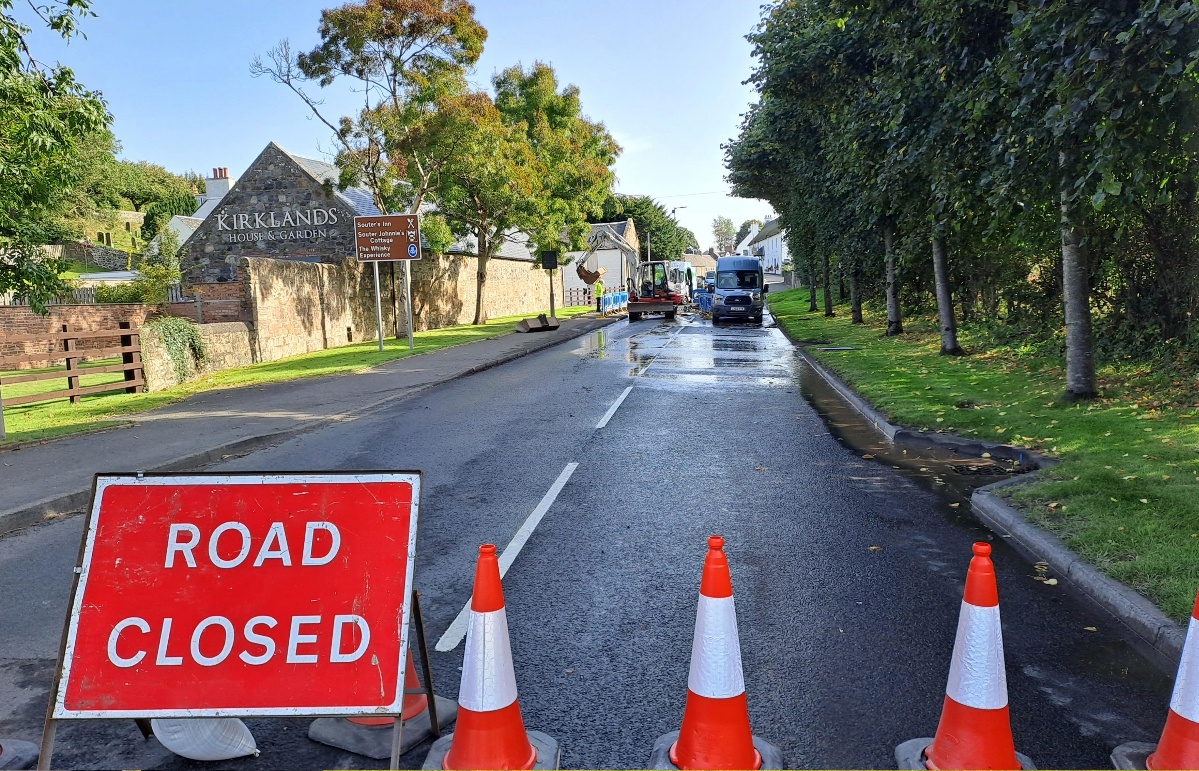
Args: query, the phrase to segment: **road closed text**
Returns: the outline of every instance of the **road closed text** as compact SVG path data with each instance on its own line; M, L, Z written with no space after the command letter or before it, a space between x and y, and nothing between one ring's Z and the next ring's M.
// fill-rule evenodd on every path
M405 472L99 477L85 540L84 557L68 632L62 687L54 712L65 717L341 714L390 713L403 705L402 677L415 538L417 475Z
M317 664L322 658L331 663L353 663L363 656L370 643L370 626L362 616L346 613L326 617L318 615L295 615L281 620L270 615L256 615L239 625L223 615L207 616L189 630L175 629L174 619L169 616L153 622L137 615L117 621L108 638L108 660L119 668L137 667L152 653L154 666L180 666L186 657L203 667L217 666L234 656L249 665L264 665L280 653L288 664ZM206 535L196 523L170 523L166 539L164 567L168 569L197 569L200 560L207 560L214 568L229 570L245 565L261 567L272 561L287 567L318 567L334 561L341 546L341 533L333 522L311 521L304 524L302 538L289 538L283 522L271 522L262 541L256 543L245 523L230 521L219 524ZM298 551L292 548L298 539Z

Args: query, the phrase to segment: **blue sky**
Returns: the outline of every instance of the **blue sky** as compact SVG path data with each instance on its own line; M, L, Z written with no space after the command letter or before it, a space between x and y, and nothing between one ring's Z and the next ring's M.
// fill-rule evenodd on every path
M472 80L489 90L491 75L510 64L546 61L556 68L560 82L578 85L585 113L605 123L625 149L616 166L619 192L652 195L676 211L680 222L694 231L704 248L712 244L711 219L721 214L737 222L769 213L768 203L728 197L720 145L734 136L754 91L743 84L753 67L746 36L760 17L757 0L475 0L478 19L490 32L485 51ZM316 31L320 10L337 4L328 0L96 0L98 17L84 21L87 37L64 45L46 35L36 36L37 57L70 65L84 84L105 93L125 158L155 162L177 172L191 169L207 175L213 166L227 166L236 177L271 140L296 154L328 159L333 146L327 130L309 117L303 104L284 87L249 74L249 61L289 37L295 50L308 50L318 42ZM326 107L338 116L358 108L352 94L336 84L325 90Z

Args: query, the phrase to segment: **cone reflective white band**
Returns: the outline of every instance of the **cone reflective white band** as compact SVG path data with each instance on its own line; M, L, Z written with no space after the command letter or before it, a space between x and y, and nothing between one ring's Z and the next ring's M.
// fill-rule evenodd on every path
M1171 710L1183 718L1194 723L1199 723L1199 659L1199 632L1199 622L1192 616L1189 622L1187 634L1183 649L1184 654L1178 668L1170 705Z
M745 692L733 597L712 598L700 594L690 666L688 689L696 695L711 698L729 698L740 695Z
M962 602L946 694L956 702L964 706L980 709L999 709L1008 705L999 606L982 607Z
M460 691L458 702L461 707L476 712L485 712L498 710L508 706L517 700L517 689L510 649L509 635L505 608L496 611L486 612L471 611L467 633Z

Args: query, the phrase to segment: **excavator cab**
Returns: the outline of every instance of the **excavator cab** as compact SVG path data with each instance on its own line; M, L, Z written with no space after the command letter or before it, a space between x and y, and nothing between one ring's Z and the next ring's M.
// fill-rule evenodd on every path
M670 294L666 262L645 262L638 265L638 277L636 285L636 293L639 299L666 299Z

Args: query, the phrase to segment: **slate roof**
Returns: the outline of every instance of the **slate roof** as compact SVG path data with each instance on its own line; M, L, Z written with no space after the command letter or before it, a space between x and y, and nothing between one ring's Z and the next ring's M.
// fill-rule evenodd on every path
M369 189L360 185L340 190L337 186L340 176L340 169L335 165L322 161L294 155L284 150L286 154L302 168L320 182L330 184L335 195L359 216L375 216L383 213L374 205L374 198Z
M748 245L750 247L780 233L782 230L780 223L781 218L778 217L766 223L752 241Z

